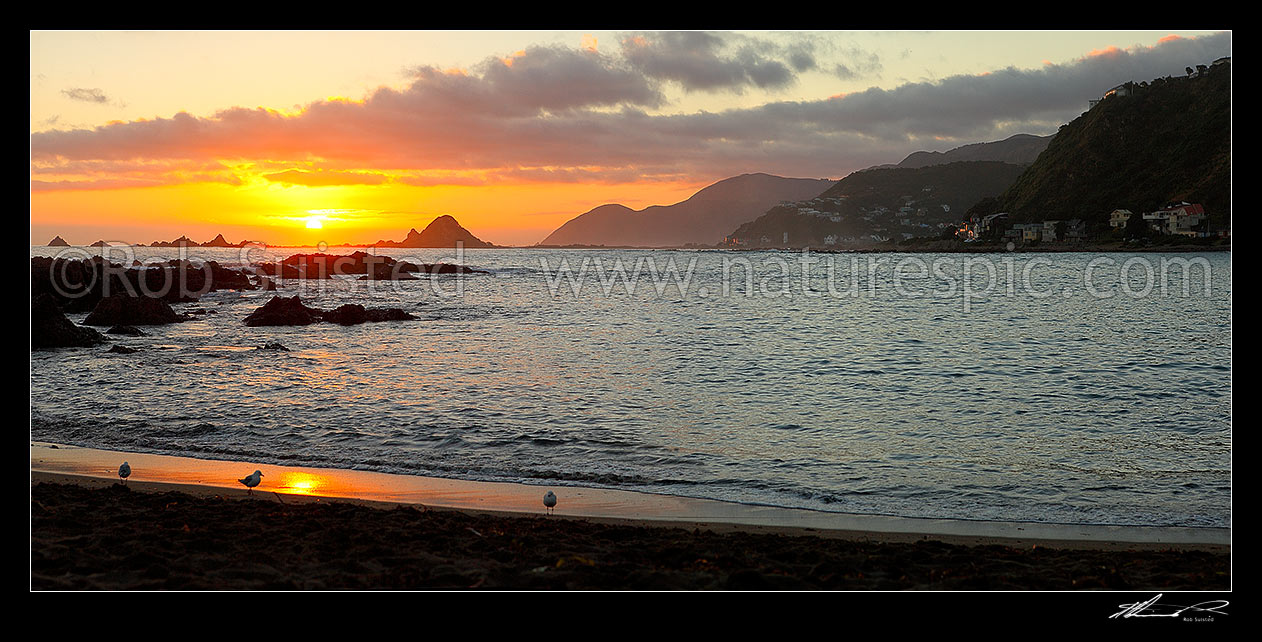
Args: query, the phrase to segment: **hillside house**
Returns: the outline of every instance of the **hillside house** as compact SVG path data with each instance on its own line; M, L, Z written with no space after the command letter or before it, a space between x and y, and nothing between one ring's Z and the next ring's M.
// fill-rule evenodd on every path
M1026 224L1017 224L1012 227L1021 232L1021 239L1023 242L1038 241L1042 239L1043 231L1043 223L1028 223Z
M1110 219L1109 223L1111 228L1124 228L1132 214L1131 210L1123 209L1115 209L1110 215Z
M1054 241L1063 240L1058 237L1057 228L1060 222L1059 220L1043 220L1042 238L1048 241Z
M1086 222L1080 219L1072 219L1067 222L1065 237L1064 241L1075 242L1081 242L1086 240L1087 236L1087 226Z
M1144 214L1144 219L1149 222L1153 229L1162 233L1195 237L1207 235L1204 224L1208 218L1202 205L1183 202L1176 205L1169 205L1165 208L1148 214Z

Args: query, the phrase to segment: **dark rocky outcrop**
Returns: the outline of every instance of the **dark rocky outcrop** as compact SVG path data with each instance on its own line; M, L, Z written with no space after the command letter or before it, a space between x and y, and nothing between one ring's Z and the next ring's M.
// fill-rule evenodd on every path
M269 326L309 325L322 319L323 311L303 305L298 296L290 297L277 296L245 318L245 324L252 327Z
M105 342L106 338L94 329L79 326L68 320L51 295L43 294L33 299L31 305L31 349L38 349L62 347L87 347Z
M340 276L363 275L359 280L417 280L411 273L450 274L487 273L464 266L444 263L420 264L397 260L391 257L370 254L361 250L347 255L317 253L292 255L277 263L256 264L256 269L263 274L283 278L306 279L328 279Z
M309 325L321 321L346 325L355 325L369 322L410 320L416 317L398 308L366 308L359 304L344 304L332 310L325 311L302 304L298 296L288 298L277 296L244 319L247 326Z
M173 260L148 266L134 265L129 268L108 261L101 257L92 257L80 260L40 257L32 257L31 262L31 296L47 293L53 297L66 312L87 312L93 310L102 298L118 295L162 299L169 303L197 301L203 294L221 289L242 290L255 290L246 271L222 267L213 261L198 265L186 260Z
M346 304L332 310L324 313L323 318L326 321L343 325L354 325L363 323L368 320L367 312L362 305L354 304Z
M84 321L85 325L99 326L142 325L154 325L174 323L185 321L186 317L179 315L164 300L147 297L111 296L101 299L93 310Z
M132 354L138 352L138 349L122 345L116 345L112 347L106 352L112 353L123 354Z

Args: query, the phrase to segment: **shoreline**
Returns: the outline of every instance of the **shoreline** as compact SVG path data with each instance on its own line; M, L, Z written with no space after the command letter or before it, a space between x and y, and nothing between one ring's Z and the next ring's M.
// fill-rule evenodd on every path
M1223 245L1202 245L1117 246L1111 245L1048 246L1017 247L1011 250L1002 245L986 245L943 248L913 247L872 247L836 248L831 246L765 247L664 246L660 247L638 246L543 246L535 245L513 246L498 246L487 248L463 248L466 252L476 250L598 250L682 251L773 252L799 252L806 250L823 254L959 254L1066 253L1126 254L1141 253L1187 253L1232 252L1231 244ZM109 248L134 248L191 250L246 249L250 247L220 246L149 246L120 243L103 248L96 246L57 246L31 245L32 248L47 248L61 250L72 248L93 251ZM369 245L338 244L325 246L329 249L455 250L447 247L396 247ZM318 248L318 245L273 245L259 244L261 248L290 250Z
M1175 550L1231 554L1231 528L1120 526L932 519L838 513L662 495L621 490L469 481L361 471L273 465L105 450L31 441L31 485L48 482L102 489L118 484L117 466L127 459L134 471L127 485L134 490L149 492L179 492L199 497L262 498L283 503L348 503L379 508L410 506L488 516L515 518L543 516L542 494L551 487L561 498L555 516L603 524L802 536L891 543L929 540L961 546L995 545L1108 551ZM235 481L256 469L264 470L264 483L252 493Z

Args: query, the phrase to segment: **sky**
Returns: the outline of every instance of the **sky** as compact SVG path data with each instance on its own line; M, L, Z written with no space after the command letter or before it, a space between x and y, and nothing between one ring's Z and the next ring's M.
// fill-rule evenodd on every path
M869 166L896 162L918 150L941 151L1018 134L1052 135L1112 86L1172 75L1231 54L1231 32L1170 29L1146 31L709 32L695 31L30 31L31 244L46 244L55 234L74 244L225 237L288 245L396 240L448 213L481 239L502 245L534 245L567 220L605 203L620 203L634 209L680 202L712 182L744 173L837 179Z

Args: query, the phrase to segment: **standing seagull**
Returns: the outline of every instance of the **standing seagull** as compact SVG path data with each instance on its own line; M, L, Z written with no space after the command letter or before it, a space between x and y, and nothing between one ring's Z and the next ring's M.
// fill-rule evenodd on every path
M543 502L546 508L545 510L550 514L557 503L557 497L552 491L548 491L543 498Z
M124 462L119 468L118 473L124 484L132 472L128 462Z
M239 482L245 485L249 489L247 493L252 493L252 489L260 484L263 474L258 469L252 474L239 480Z

